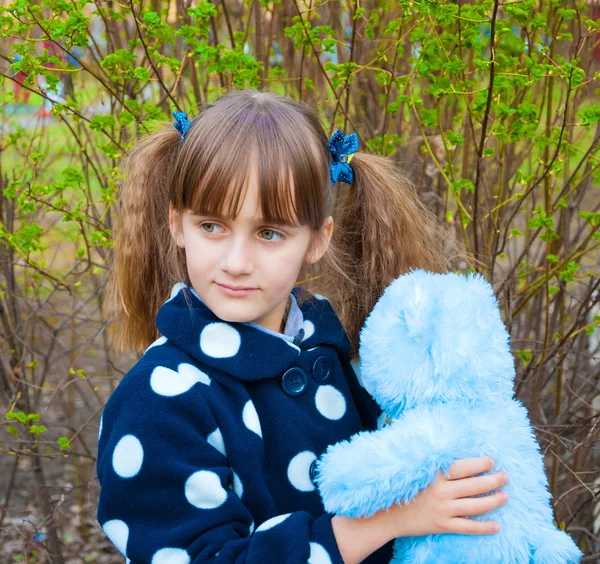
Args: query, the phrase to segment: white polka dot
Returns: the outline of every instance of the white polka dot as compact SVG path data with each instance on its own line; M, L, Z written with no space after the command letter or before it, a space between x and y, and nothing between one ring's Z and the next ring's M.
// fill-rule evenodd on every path
M321 385L317 390L315 400L316 406L319 412L325 417L332 420L338 420L346 413L346 402L341 392L331 385Z
M226 456L226 451L223 438L221 432L218 427L215 431L210 434L207 438L207 442L215 448L225 456Z
M167 337L163 336L161 336L148 346L146 350L145 349L144 354L150 349L154 347L162 345L167 342Z
M106 535L123 556L126 556L126 549L129 532L128 526L122 520L110 520L103 525L102 527Z
M122 437L117 444L114 450L112 460L114 470L121 478L129 478L135 476L139 471L142 465L144 455L142 446L139 440L133 434L129 434Z
M328 553L324 547L320 544L315 542L310 542L310 554L309 559L307 564L331 564L332 562L330 557Z
M239 349L241 342L241 338L239 332L233 327L226 323L211 323L202 330L200 337L200 348L205 355L215 358L227 358L236 355Z
M213 509L219 507L224 503L227 497L227 493L222 486L218 475L213 472L201 470L194 473L188 478L185 484L185 495L188 501L193 505L201 509Z
M102 413L99 424L98 438L98 442L99 442L102 431L103 419L103 415Z
M303 338L303 341L308 339L314 334L315 328L313 323L309 320L305 320L303 324L303 329L304 327L305 334Z
M186 284L182 283L183 282L179 282L175 284L174 285L171 291L169 300L166 301L169 301L176 297L181 290L181 289L186 288Z
M316 459L316 455L310 451L303 451L293 457L288 466L287 475L290 482L296 489L305 492L309 492L315 490L315 486L310 479L310 467L312 462Z
M188 554L185 550L177 548L164 548L157 551L152 557L151 564L189 564L190 558Z
M320 300L324 300L329 301L326 297L320 294L314 293L316 294L313 294L316 299Z
M280 515L269 519L261 524L256 530L256 532L265 531L270 529L285 521L290 514L289 512L288 514Z
M243 409L242 415L244 423L248 429L259 435L262 439L262 433L259 419L254 405L251 400L248 400Z
M207 375L196 367L190 364L183 363L178 366L177 371L161 366L156 367L153 371L150 378L150 384L153 391L160 395L170 397L182 394L188 391L197 383L202 383L209 386L211 380Z
M255 525L254 521L252 521L249 528L249 536L253 534L254 533Z
M231 487L240 498L242 497L243 493L243 485L239 477L236 472L232 470L233 476L233 482L231 486Z

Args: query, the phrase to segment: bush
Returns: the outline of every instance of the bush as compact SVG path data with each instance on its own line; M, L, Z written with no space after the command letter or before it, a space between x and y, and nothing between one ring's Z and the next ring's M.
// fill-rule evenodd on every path
M196 108L230 88L264 88L301 99L317 109L326 128L358 132L363 148L389 156L406 169L422 197L444 223L449 241L457 242L465 257L462 270L478 270L493 282L502 306L517 363L516 394L527 406L546 459L557 520L590 556L600 551L598 532L600 370L598 366L600 203L600 105L596 104L599 10L582 2L482 1L371 0L360 4L312 0L199 2L185 10L183 2L105 3L15 0L0 7L2 126L0 226L0 389L2 400L0 519L5 552L22 561L64 562L75 554L94 562L110 561L115 555L95 521L96 484L94 469L97 426L104 401L135 358L116 355L109 347L106 325L101 314L120 159L135 138L180 109L195 115ZM16 104L24 92L31 93L28 107Z

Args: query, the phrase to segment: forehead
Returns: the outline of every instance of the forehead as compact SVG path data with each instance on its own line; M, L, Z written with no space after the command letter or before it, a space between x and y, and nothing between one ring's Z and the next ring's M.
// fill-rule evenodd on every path
M271 217L269 221L264 215L260 203L260 196L257 183L251 183L248 186L237 213L225 213L225 210L230 209L231 205L227 198L224 200L224 209L218 210L210 214L206 213L201 213L203 210L195 210L192 212L196 215L204 216L208 215L213 218L225 221L233 221L257 225L266 224L293 227L299 227L299 222L295 216L291 222L287 219L276 217Z
M266 107L249 107L246 100L243 107L226 108L227 112L218 111L216 106L200 114L191 127L177 159L177 172L171 192L173 206L178 210L189 209L199 215L221 216L235 219L241 212L264 218L264 222L294 225L307 225L316 230L323 221L329 177L327 141L322 131L317 131L311 120L277 104Z
M261 175L255 158L249 158L248 165L244 172L239 172L231 178L229 185L218 190L197 190L192 209L196 215L208 215L222 219L250 221L257 223L267 223L280 225L299 226L301 222L298 217L298 213L296 205L297 197L292 170L288 168L286 176L283 170L275 171L271 168L268 175Z

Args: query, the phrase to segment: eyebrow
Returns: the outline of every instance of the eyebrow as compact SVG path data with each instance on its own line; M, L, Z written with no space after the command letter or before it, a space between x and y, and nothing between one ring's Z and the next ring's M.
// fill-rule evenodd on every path
M254 224L261 224L276 225L284 227L296 228L301 226L298 224L291 224L283 220L278 219L274 219L271 221L266 221L263 217L259 217L254 219ZM194 217L206 217L213 218L221 220L225 220L232 219L216 213L210 214L191 212Z

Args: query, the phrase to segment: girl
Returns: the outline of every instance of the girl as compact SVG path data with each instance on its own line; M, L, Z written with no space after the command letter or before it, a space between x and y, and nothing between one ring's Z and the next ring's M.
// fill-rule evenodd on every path
M119 321L120 346L145 351L108 400L100 424L97 467L101 490L97 517L107 536L132 563L319 563L389 562L392 538L440 533L492 534L498 524L465 518L495 509L507 500L502 492L475 498L505 485L507 478L502 472L473 477L494 468L490 458L461 460L409 504L390 508L367 518L353 520L325 513L315 483L315 462L328 446L363 429L376 429L380 410L360 384L350 361L356 359L360 327L386 285L411 266L440 271L446 268L441 249L442 234L390 160L357 151L357 137L336 132L329 142L314 111L302 103L269 92L231 91L205 106L191 123L179 112L175 125L154 132L139 143L128 155L110 289L111 316ZM315 292L322 280L330 300Z

